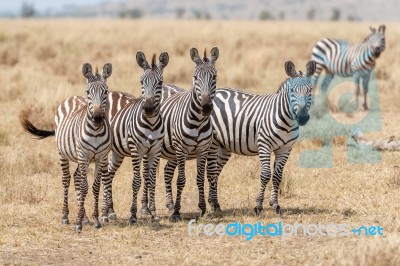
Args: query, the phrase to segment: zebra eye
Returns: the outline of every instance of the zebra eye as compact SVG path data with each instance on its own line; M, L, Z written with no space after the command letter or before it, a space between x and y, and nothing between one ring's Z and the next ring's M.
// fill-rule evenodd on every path
M140 81L141 85L143 85L143 81L141 79Z
M194 80L198 81L197 80L197 76L193 76Z
M158 85L162 85L163 81L164 80L160 80L158 83Z

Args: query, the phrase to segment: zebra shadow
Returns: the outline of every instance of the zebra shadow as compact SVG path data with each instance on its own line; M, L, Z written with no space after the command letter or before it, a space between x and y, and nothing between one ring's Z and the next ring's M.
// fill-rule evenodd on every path
M139 217L136 224L132 225L131 226L130 222L128 218L117 218L116 220L108 222L107 226L111 227L128 228L132 228L132 229L141 227L145 227L151 230L156 231L160 231L170 229L173 227L172 225L163 223L163 219L162 218L159 222L155 222L148 218L141 218Z

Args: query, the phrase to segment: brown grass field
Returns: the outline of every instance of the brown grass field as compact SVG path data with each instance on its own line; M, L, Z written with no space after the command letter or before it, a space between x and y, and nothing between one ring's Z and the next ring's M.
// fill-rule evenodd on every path
M242 223L270 222L315 224L344 223L351 227L379 225L384 228L384 236L293 236L286 239L257 236L247 242L244 237L210 236L188 237L188 221L199 213L194 161L189 161L186 173L187 181L182 200L183 222L171 223L168 219L162 170L166 161L161 160L157 181L156 207L163 220L157 225L146 219L141 219L138 226L131 227L128 222L131 199L131 164L127 158L113 182L115 206L119 219L98 230L86 225L81 233L76 233L71 226L61 226L62 189L61 172L54 138L38 141L22 131L17 117L22 113L26 114L37 126L52 129L56 105L71 95L84 95L85 82L81 72L82 63L89 62L100 67L107 62L113 63L113 73L108 82L110 89L140 95L139 77L142 72L135 62L136 50L143 50L148 57L154 52L169 51L170 61L164 72L164 83L190 88L193 64L189 56L189 48L196 47L200 50L217 46L221 49L218 64L218 87L227 86L241 88L254 93L273 93L285 78L284 63L287 59L293 60L298 70L304 70L306 63L310 58L312 46L322 37L334 37L360 43L369 32L368 23L286 22L156 21L102 20L1 20L0 25L0 264L116 264L213 265L217 264L292 265L300 264L315 265L400 265L400 157L398 153L382 153L380 163L358 164L349 163L346 158L348 136L338 136L333 141L333 168L300 168L299 163L300 151L316 149L322 144L319 140L298 141L286 166L279 199L284 214L278 215L268 208L269 188L266 193L265 212L258 218L252 212L259 187L260 164L257 157L233 156L222 172L219 184L219 199L224 212L223 217L204 217L198 222L217 224L238 221ZM379 59L376 68L382 124L382 130L366 134L370 139L399 136L399 111L400 85L396 81L400 74L399 60L400 56L400 29L398 24L386 24L386 50ZM77 215L75 192L70 186L70 220L74 221ZM92 196L90 191L86 200L87 211L91 213ZM91 171L89 182L94 178Z

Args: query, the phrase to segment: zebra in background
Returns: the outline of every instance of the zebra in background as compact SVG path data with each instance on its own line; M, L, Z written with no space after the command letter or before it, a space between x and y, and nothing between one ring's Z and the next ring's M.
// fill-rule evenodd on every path
M314 75L312 78L312 84L315 89L318 79L318 78L322 71L325 70L326 74L321 86L321 91L326 92L330 83L335 75L343 77L353 77L355 82L356 90L355 90L357 105L358 105L358 98L360 94L360 80L362 79L364 94L364 101L363 106L364 110L368 110L367 101L368 85L371 73L375 67L376 61L385 49L385 25L380 25L378 31L370 26L371 34L366 37L362 43L356 44L350 44L344 40L338 40L327 38L319 41L312 49L312 59L318 64Z
M219 56L219 49L215 46L211 51L209 59L205 48L203 59L199 56L197 48L191 48L190 53L191 59L195 64L195 68L193 78L193 88L189 91L185 91L175 86L171 85L164 87L161 111L166 131L160 156L168 161L164 169L164 175L166 191L166 205L169 210L172 221L176 221L181 219L180 212L182 191L185 185L186 180L185 173L185 164L186 160L197 159L197 184L199 192L199 206L202 216L206 211L206 205L204 195L204 178L205 164L212 137L211 113L213 108L213 101L216 91L216 85L217 71L215 67L215 63ZM174 204L172 194L172 180L175 169L178 165L177 191L175 205ZM148 213L147 200L147 194L144 190L142 201L142 214Z
M232 153L249 156L259 155L261 163L261 186L257 197L255 211L259 215L263 209L264 194L266 186L271 177L270 164L271 153L274 152L275 156L274 171L272 179L272 189L270 204L280 214L280 208L278 201L278 191L282 176L283 169L290 154L292 147L299 135L299 126L305 125L309 119L309 111L312 100L312 92L311 77L314 73L316 68L315 62L311 60L306 67L306 72L296 72L294 64L290 61L285 62L285 69L289 78L282 83L276 94L256 95L229 88L218 89L214 102L214 112L212 112L213 134L213 140L207 159L207 176L209 183L209 203L214 211L220 211L217 195L217 183L219 175Z
M167 66L169 59L168 53L164 52L160 55L158 65L156 62L156 55L154 54L150 65L147 61L143 52L139 51L136 56L137 63L144 71L140 79L142 86L142 97L136 100L128 94L122 94L118 92L112 92L113 96L110 105L115 107L110 110L111 125L113 137L112 154L108 169L108 173L112 181L114 177L115 173L123 162L124 157L132 157L133 176L132 187L133 194L132 199L130 223L133 224L137 223L137 195L141 184L140 165L142 158L145 158L143 175L145 184L145 189L150 195L150 206L149 210L153 220L158 221L159 219L156 214L155 201L155 194L156 172L160 157L160 151L164 136L164 127L163 120L160 114L160 103L162 91L163 75L163 70ZM109 219L115 219L116 215L113 208L112 197L109 212ZM123 106L117 113L118 106Z
M82 230L82 222L85 215L84 202L88 191L87 174L89 163L95 160L95 175L93 187L94 200L93 211L94 224L97 229L101 227L98 217L99 182L101 177L104 187L104 203L102 216L103 222L107 215L111 192L111 183L107 175L107 157L111 147L112 139L110 125L105 114L107 99L108 87L106 82L112 72L112 65L109 63L104 65L102 75L99 74L97 69L93 76L91 64L85 63L82 69L83 76L87 79L87 85L86 87L87 97L75 96L69 98L59 105L55 119L56 129L51 131L38 129L28 120L24 117L21 117L21 124L25 131L41 139L51 136L55 136L60 158L60 162L63 174L62 179L64 191L64 199L62 213L62 224L69 224L68 191L71 177L69 169L69 161L78 162L78 167L74 175L79 210L75 229L79 231Z

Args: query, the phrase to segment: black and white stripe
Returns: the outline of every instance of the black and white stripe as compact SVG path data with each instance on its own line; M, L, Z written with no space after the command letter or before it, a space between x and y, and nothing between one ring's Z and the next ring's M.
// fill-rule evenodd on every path
M190 50L191 60L196 63L193 78L193 87L191 91L186 91L174 86L168 86L170 92L164 92L161 109L161 114L163 117L166 130L165 136L161 152L161 157L168 160L164 170L164 174L166 190L166 203L171 215L171 219L175 221L180 219L181 198L183 189L186 181L185 172L185 164L186 160L197 159L197 184L199 191L199 207L204 215L206 209L206 205L204 197L204 175L206 159L212 136L212 128L210 115L213 107L213 100L215 95L217 72L215 67L215 63L219 55L218 47L214 47L211 51L211 55L208 59L205 50L203 59L201 59L196 48ZM172 194L172 181L174 170L178 166L178 175L176 200L174 205ZM146 213L147 205L147 194L144 192L142 202L143 206L142 213Z
M111 182L104 173L107 173L107 155L111 148L112 138L110 129L110 125L105 114L107 102L108 87L106 81L112 72L112 65L108 64L104 65L102 75L98 75L97 68L94 76L91 65L87 63L83 65L82 72L87 81L87 85L86 90L87 94L86 98L77 96L71 97L59 105L55 119L56 128L52 131L41 130L32 125L26 118L21 118L21 123L26 131L40 138L44 138L50 136L55 136L60 158L60 162L63 174L62 179L64 190L64 198L62 224L69 224L68 192L71 176L69 170L69 161L77 162L78 166L74 175L74 181L77 192L77 196L79 209L76 226L76 230L81 230L83 220L85 215L84 202L88 191L87 174L89 163L95 160L95 175L93 187L94 200L93 213L94 223L97 228L101 226L98 217L98 206L100 178L102 179L104 186L104 202L102 218L106 220L111 192Z
M115 92L111 105L116 107L110 110L111 125L113 136L112 155L109 164L108 171L111 181L123 161L124 157L132 157L133 176L132 187L133 192L130 222L133 224L137 222L137 194L141 184L140 169L140 161L145 158L143 175L146 189L150 196L150 202L149 211L155 221L159 219L156 214L155 201L155 193L156 171L160 157L160 151L164 136L164 129L163 120L160 114L160 106L163 78L162 71L167 66L169 59L168 53L162 52L157 65L155 54L152 59L151 65L147 62L144 54L140 50L136 56L138 65L143 68L144 72L140 79L142 86L142 96L138 99L134 99L125 94ZM109 218L115 219L115 214L112 201L109 212Z
M385 49L385 25L381 25L378 30L370 27L372 33L366 37L362 43L356 44L350 44L344 40L338 40L327 38L319 41L312 50L312 58L317 64L317 68L312 80L312 85L315 87L322 70L326 70L326 75L321 86L321 91L326 92L330 83L335 75L343 77L353 77L356 85L356 99L358 102L358 97L360 93L360 81L363 80L364 100L363 106L365 110L368 109L367 102L368 85L371 74L376 64L376 60Z
M299 134L299 126L306 124L309 119L308 111L311 106L312 88L310 78L315 70L315 62L311 61L307 64L307 73L296 72L294 64L288 60L285 65L286 72L290 77L281 84L277 93L264 95L256 95L229 88L218 89L214 102L214 110L212 114L213 132L213 142L210 148L207 160L207 175L210 186L209 202L214 211L219 211L220 207L217 197L217 184L219 175L232 153L249 156L259 156L261 164L261 186L256 201L255 213L260 213L263 208L264 194L266 186L271 177L270 164L271 152L275 154L274 172L272 179L272 190L270 203L279 213L280 209L278 202L278 190L282 177L283 169L293 146Z

